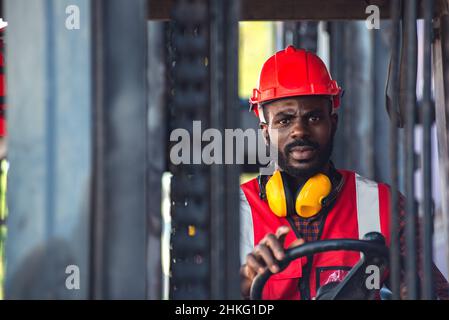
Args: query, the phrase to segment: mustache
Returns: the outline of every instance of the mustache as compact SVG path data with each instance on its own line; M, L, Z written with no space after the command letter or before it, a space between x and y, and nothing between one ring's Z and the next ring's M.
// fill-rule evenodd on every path
M305 146L310 147L314 149L318 149L319 148L319 144L316 143L307 139L298 139L286 145L284 149L285 150L285 154L288 154L291 150L292 148L297 147Z

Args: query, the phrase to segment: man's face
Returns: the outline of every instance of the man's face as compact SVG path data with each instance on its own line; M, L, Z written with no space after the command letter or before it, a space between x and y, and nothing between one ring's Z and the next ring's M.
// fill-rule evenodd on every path
M327 163L332 152L333 143L333 139L337 126L338 118L336 114L331 114L331 105L330 98L325 96L302 96L298 97L287 98L275 101L264 106L264 113L267 124L261 123L261 127L267 141L275 147L279 152L278 156L279 166L282 170L295 177L301 177L308 178L319 172ZM277 130L278 139L269 139L274 134L273 129Z

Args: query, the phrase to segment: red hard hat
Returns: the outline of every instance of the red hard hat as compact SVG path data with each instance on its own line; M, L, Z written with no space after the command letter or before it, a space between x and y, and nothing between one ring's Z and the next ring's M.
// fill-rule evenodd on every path
M7 132L6 125L6 106L5 102L6 98L6 91L5 72L4 47L3 36L3 32L5 28L1 28L0 31L0 137L6 136Z
M262 103L282 98L307 95L328 95L333 96L333 105L334 109L339 107L341 90L336 81L332 79L324 63L318 56L311 52L301 49L297 49L293 46L288 46L285 50L279 51L265 62L262 68L259 79L259 87L253 89L252 97L249 99L251 109L258 115L258 110L257 106Z

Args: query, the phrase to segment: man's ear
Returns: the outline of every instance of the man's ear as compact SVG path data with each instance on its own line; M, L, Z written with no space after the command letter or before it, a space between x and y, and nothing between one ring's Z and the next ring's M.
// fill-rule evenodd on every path
M268 124L265 122L261 122L260 121L259 126L262 131L262 134L266 145L269 145L269 141L270 141L269 137L268 128Z

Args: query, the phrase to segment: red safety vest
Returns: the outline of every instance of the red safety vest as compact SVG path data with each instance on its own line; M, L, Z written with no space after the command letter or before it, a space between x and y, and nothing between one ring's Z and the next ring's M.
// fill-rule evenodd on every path
M343 186L325 220L321 235L320 240L340 238L362 239L365 234L372 231L380 232L385 236L388 246L390 242L389 235L389 187L385 184L375 182L362 177L351 171L339 170L344 180ZM263 292L263 299L301 299L300 288L302 293L310 298L314 298L319 287L333 281L341 281L347 273L360 259L360 252L334 251L314 255L311 267L305 267L308 258L304 257L292 262L285 270L272 276L267 282ZM289 224L286 218L280 218L273 214L266 201L260 199L257 178L241 185L241 240L241 257L243 262L246 256L267 233L275 233L278 227ZM285 238L285 249L297 238L292 229ZM302 283L307 280L308 286Z

